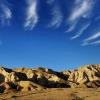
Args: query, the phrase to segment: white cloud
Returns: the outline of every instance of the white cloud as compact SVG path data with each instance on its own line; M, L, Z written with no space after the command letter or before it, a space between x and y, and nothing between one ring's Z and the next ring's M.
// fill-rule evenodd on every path
M53 27L57 28L60 27L61 23L62 23L63 17L62 13L59 7L59 6L56 5L53 9L52 14L51 13L52 17L51 21L48 26L49 27Z
M77 24L77 21L76 21L72 24L71 22L71 24L67 31L65 32L72 32L75 28Z
M73 23L78 23L80 18L89 18L92 12L92 10L94 6L94 1L93 0L77 0L75 1L75 6L74 9L73 8L71 13L68 19L68 23L70 23L71 24L70 27L73 27L73 28L71 28L71 31L74 30L75 27L75 25L78 25ZM73 24L74 24L74 27L73 27ZM69 28L68 30L70 30ZM69 32L69 31L68 32Z
M87 24L80 29L76 35L71 38L71 39L75 39L81 36L86 29L90 26L90 23Z
M100 44L100 40L97 40L92 42L87 43L89 42L85 42L81 45L83 46L92 45Z
M100 40L98 40L91 43L92 44L100 44Z
M70 21L74 21L80 18L81 17L85 18L89 16L93 7L93 0L83 0L82 2L78 2L81 0L78 0L76 7L74 8L71 14L69 19Z
M100 32L99 32L95 34L84 40L87 41L91 41L97 39L99 36L100 38Z
M25 28L29 28L31 30L34 28L38 21L37 7L37 0L27 0L28 8L27 6L26 13L26 17L24 25Z
M82 45L85 45L96 44L100 42L98 41L91 42L94 40L100 37L100 32L98 32L93 35L84 40Z
M12 17L12 13L11 10L8 5L2 2L0 5L1 12L0 13L0 20L3 25L6 25L4 24L9 25L10 23L10 21Z

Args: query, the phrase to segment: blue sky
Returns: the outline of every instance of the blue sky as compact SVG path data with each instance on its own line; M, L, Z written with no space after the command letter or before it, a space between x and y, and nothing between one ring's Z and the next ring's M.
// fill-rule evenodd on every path
M100 0L0 0L0 63L2 66L11 67L37 67L39 66L51 68L57 70L71 69L87 64L95 64L100 63L100 5L99 7Z

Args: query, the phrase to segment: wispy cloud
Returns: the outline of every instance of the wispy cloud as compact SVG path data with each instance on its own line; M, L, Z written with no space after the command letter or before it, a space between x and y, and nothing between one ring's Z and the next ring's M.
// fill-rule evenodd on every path
M53 27L57 28L60 27L61 24L63 20L63 15L61 11L59 6L57 4L52 10L52 15L51 13L52 18L50 23L49 23L48 27Z
M100 40L98 40L91 43L92 44L100 44Z
M75 1L75 6L74 9L73 8L71 14L70 14L68 21L70 23L70 27L72 27L73 25L74 24L74 27L70 29L72 31L75 28L75 25L77 25L76 23L78 23L79 20L80 20L80 18L89 18L92 12L93 6L94 5L94 1L93 0L77 0ZM67 32L69 32L68 30ZM75 23L75 24L74 23ZM69 30L69 29L68 29Z
M85 42L81 45L83 46L92 45L100 44L100 40L95 40L97 41L89 42L91 43Z
M70 26L66 32L72 32L75 28L77 24L77 21L76 21L72 24L71 22Z
M90 43L91 45L100 44L100 40L98 40Z
M84 40L87 41L91 41L97 39L99 36L100 38L100 32L99 32L95 34Z
M84 1L79 0L78 1L70 16L69 20L72 21L74 21L82 17L85 18L89 17L90 14L92 10L94 2L92 1L94 0L82 0ZM80 1L80 2L79 3L79 1Z
M0 6L0 10L1 8L0 13L0 18L1 24L5 25L9 25L10 23L11 18L12 20L12 13L10 7L6 4L8 3L0 2L1 3Z
M94 40L100 37L100 32L98 32L96 33L84 40L82 45L84 46L87 45L94 44L98 44L100 41L96 41L98 40L94 41ZM93 41L95 42L92 42Z
M32 30L34 28L38 21L37 7L37 0L28 0L26 1L28 5L28 6L26 10L26 17L24 25L24 27L29 29Z
M90 23L89 23L85 25L78 31L78 33L76 35L71 38L71 39L75 39L81 36L86 29L90 26Z

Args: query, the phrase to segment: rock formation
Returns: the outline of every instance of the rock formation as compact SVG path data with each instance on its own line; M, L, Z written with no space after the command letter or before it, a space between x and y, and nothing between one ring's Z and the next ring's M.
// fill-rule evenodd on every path
M68 82L69 80L70 84L74 84L73 83L77 86L86 85L84 86L91 87L96 87L100 86L99 82L100 84L99 80L100 82L100 65L98 64L94 64L96 65L89 65L81 67L78 69L71 71L70 76L69 74ZM93 86L88 84L91 84L89 83L94 84L96 85ZM97 83L99 84L97 86L96 82Z
M81 67L75 70L70 70L59 72L54 71L50 69L44 68L36 68L32 69L28 68L23 68L9 69L2 67L0 67L0 93L6 92L10 90L11 89L13 89L17 91L31 91L44 89L49 88L73 88L71 87L78 88L95 88L100 87L100 66L99 64L95 64L93 65L89 65Z

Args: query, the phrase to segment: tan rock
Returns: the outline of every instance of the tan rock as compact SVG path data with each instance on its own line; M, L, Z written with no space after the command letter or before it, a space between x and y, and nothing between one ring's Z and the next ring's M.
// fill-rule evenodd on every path
M0 87L0 93L7 92L11 89L10 85L7 83L5 82L1 84Z
M43 87L37 84L30 81L20 81L19 80L18 85L22 88L21 91L26 91L39 90L43 89Z
M100 75L99 77L100 73L100 65L89 65L82 67L76 70L72 71L68 79L70 81L75 82L81 84L91 81L100 80Z
M14 71L19 72L25 74L28 79L30 79L30 80L35 82L36 80L36 75L32 69L26 68L17 68L15 69L14 70Z
M50 81L61 83L65 83L65 80L62 79L55 75L52 75L51 78L47 79Z
M62 71L63 74L66 75L70 76L71 72L70 70L65 70L67 71Z
M95 88L100 87L100 65L96 64L97 65L93 64L95 65L87 65L79 68L75 70L59 72L57 72L47 68L36 68L32 69L28 68L23 68L9 69L1 67L0 70L0 91L2 92L6 90L12 89L22 91L27 91L40 90L44 88L44 87L51 88L63 88L67 87L78 88L84 88L88 87Z

